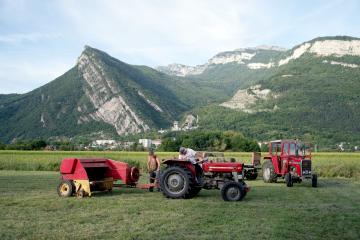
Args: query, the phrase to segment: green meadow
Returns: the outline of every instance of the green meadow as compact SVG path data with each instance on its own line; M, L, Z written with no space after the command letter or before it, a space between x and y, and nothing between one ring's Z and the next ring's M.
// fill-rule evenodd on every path
M114 189L112 193L95 193L93 197L80 199L74 198L59 198L56 191L59 180L58 168L62 159L68 157L104 157L131 163L144 169L147 153L139 152L52 152L0 151L0 239L208 239L360 239L360 154L350 153L318 153L313 156L315 169L320 175L318 188L312 188L310 182L305 181L300 184L294 184L294 188L287 188L283 182L264 184L261 178L255 181L246 181L251 190L242 202L223 202L219 190L202 190L196 198L185 200L171 200L164 197L161 193L131 188ZM226 157L233 157L249 162L251 153L226 153ZM177 153L159 153L160 158L172 157ZM140 181L147 181L145 173Z
M89 157L96 158L107 158L115 160L127 162L144 170L146 166L147 152L137 152L85 151L9 151L0 151L0 170L14 170L37 171L58 171L62 159L72 157L85 158ZM351 178L360 180L360 153L344 153L335 152L331 153L314 153L313 156L314 163L313 164L315 170L320 177L338 177ZM226 152L225 155L228 158L234 157L237 161L249 163L251 159L251 153ZM171 158L178 155L176 152L160 152L156 154L162 159ZM266 155L266 153L262 153L262 157Z

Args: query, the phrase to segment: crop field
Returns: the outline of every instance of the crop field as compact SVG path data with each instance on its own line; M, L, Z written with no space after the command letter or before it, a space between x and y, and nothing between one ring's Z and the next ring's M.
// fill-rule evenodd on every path
M143 169L147 168L146 167L147 152L132 152L90 151L56 151L52 152L48 151L0 151L0 170L15 170L38 171L58 171L62 158L75 157L84 158L88 157L109 158L115 160L124 161ZM360 180L360 153L313 153L314 168L320 177L339 177L352 178ZM251 153L226 152L225 155L228 158L232 157L241 162L250 162L251 158ZM161 152L156 154L162 159L178 156L178 153L172 152ZM262 153L264 156L266 153Z
M202 190L197 197L187 200L171 200L164 198L162 194L157 192L152 193L138 189L116 189L111 193L98 193L90 198L58 198L56 188L59 182L59 173L56 171L62 158L75 156L77 157L96 156L131 162L143 168L147 153L129 152L38 152L0 151L0 239L290 239L360 239L360 154L340 153L323 153L314 155L314 164L317 172L321 175L318 188L311 188L311 184L306 181L291 188L287 188L284 183L264 184L261 179L246 182L252 188L242 202L224 202L218 190ZM228 157L236 157L246 160L250 159L250 153L227 153ZM177 155L175 153L159 153L161 158ZM141 181L146 181L145 174Z

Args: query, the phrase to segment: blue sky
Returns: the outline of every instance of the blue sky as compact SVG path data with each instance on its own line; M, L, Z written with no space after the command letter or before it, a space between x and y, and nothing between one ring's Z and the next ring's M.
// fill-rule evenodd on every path
M139 0L122 1L118 0L86 0L60 1L38 0L0 0L0 93L22 93L30 91L56 78L74 66L85 44L103 50L123 61L133 64L153 66L164 65L175 62L190 65L202 64L218 52L244 47L250 47L265 44L290 48L297 44L319 36L338 35L347 35L360 37L360 1L353 0L317 1L265 0L261 1L221 0L183 0L179 1Z

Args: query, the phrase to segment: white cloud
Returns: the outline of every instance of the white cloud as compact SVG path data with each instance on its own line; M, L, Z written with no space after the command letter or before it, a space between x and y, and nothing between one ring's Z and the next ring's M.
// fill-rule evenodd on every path
M85 5L80 1L65 1L61 6L61 10L73 24L74 31L78 36L110 49L112 54L119 55L129 52L129 49L135 49L136 56L147 56L150 62L159 64L173 59L174 54L182 60L188 59L187 63L195 63L197 56L204 60L210 57L218 51L236 48L244 45L248 37L249 23L244 19L257 11L257 5L252 2L244 1L146 1L95 1L90 4ZM146 55L153 50L159 48L162 54Z

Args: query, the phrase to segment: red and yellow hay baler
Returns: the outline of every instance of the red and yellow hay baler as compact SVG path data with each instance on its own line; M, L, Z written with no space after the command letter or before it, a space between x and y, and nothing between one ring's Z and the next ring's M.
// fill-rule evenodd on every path
M121 180L120 186L138 187L137 183L140 175L138 168L129 166L129 164L108 159L90 159L68 158L63 160L60 167L61 181L57 190L59 196L64 197L75 195L79 197L87 196L91 196L93 191L111 191L114 186L114 181Z

